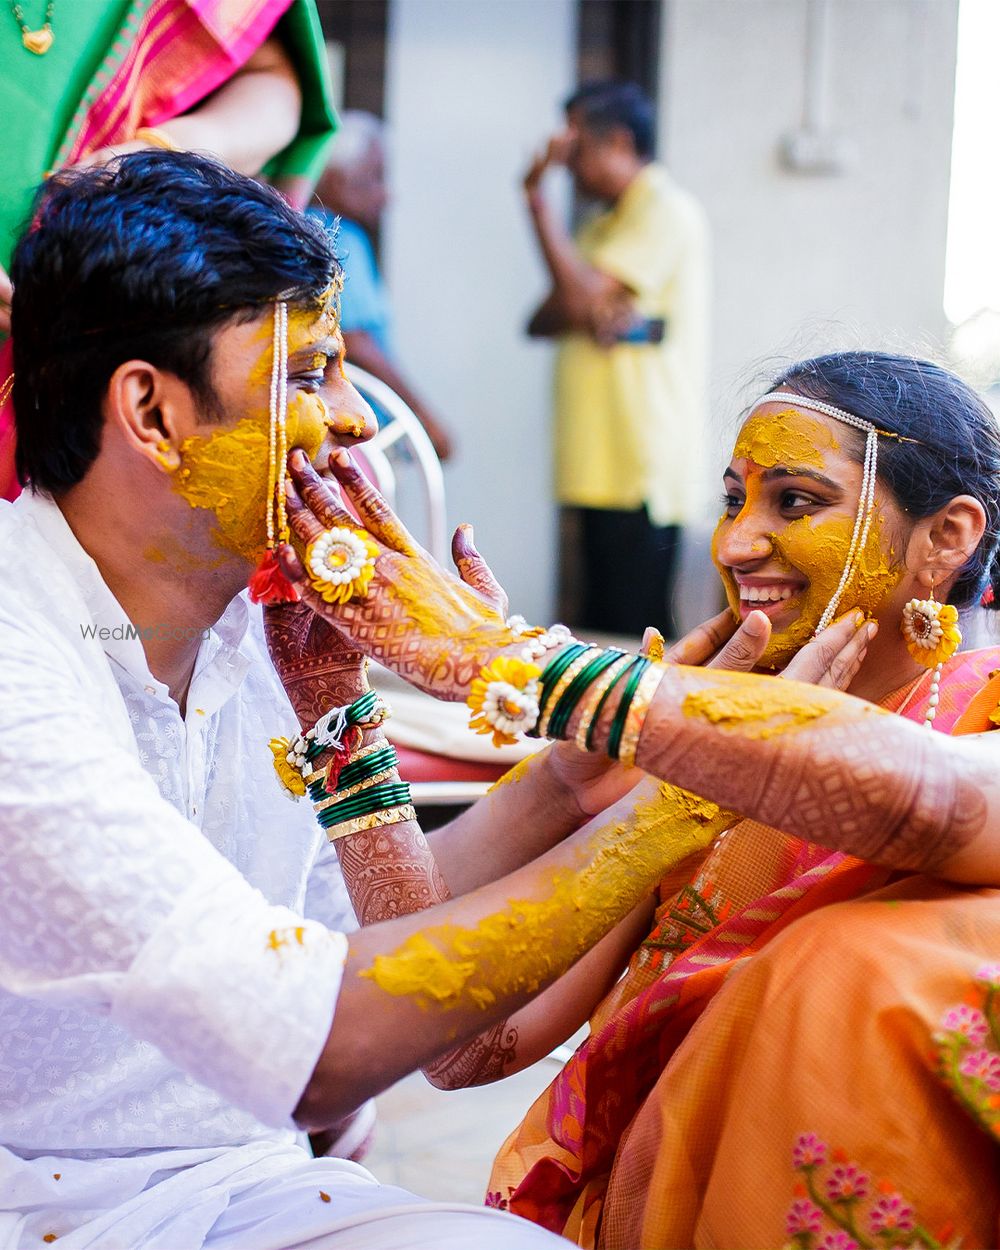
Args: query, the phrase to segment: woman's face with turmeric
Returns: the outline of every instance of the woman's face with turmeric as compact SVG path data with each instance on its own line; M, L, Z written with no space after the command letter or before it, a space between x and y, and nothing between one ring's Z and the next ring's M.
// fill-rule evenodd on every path
M203 424L180 444L180 465L174 474L174 487L192 507L210 509L215 515L214 541L218 547L255 563L266 547L271 376L273 356L273 314L269 311L255 321L223 328L213 341L213 380L225 417L219 424ZM343 374L343 346L333 297L325 297L312 306L289 307L288 330L287 449L300 447L322 469L328 453L339 446L350 446L371 437L375 427L371 411Z
M863 467L847 452L844 441L856 437L854 431L831 418L795 406L792 400L764 403L754 409L741 429L725 478L725 509L713 537L713 559L723 580L731 610L740 621L758 608L771 619L772 635L760 666L779 669L809 640L840 583L857 517ZM903 514L879 482L868 536L839 603L838 614L855 607L876 618L887 609L905 570L902 563L905 529Z

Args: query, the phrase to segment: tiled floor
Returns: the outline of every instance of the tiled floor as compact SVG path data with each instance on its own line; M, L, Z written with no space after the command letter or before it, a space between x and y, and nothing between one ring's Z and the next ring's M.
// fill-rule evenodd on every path
M379 1118L375 1148L363 1162L381 1182L396 1184L432 1199L482 1203L494 1153L537 1095L559 1071L560 1064L548 1058L521 1073L493 1085L444 1093L433 1088L419 1072L410 1076L378 1098Z

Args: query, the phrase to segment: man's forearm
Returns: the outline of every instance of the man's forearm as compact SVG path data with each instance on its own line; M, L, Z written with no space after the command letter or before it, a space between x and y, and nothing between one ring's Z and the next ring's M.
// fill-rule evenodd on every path
M449 824L429 834L429 842L454 895L459 896L502 877L539 857L587 820L570 792L553 777L547 750L522 761L501 778L491 791Z
M531 218L542 255L550 274L554 290L565 316L573 328L587 328L592 301L601 293L607 279L584 261L569 234L553 212L544 196L536 192L527 197Z

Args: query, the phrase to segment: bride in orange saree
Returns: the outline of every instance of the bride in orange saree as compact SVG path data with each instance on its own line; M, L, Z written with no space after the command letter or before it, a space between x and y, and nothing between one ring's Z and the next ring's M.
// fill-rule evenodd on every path
M997 1245L1000 1189L996 1168L1000 1115L1000 890L952 885L828 849L743 819L661 882L653 927L591 1017L589 1036L504 1145L494 1165L488 1201L558 1231L580 1245L632 1250L660 1247L798 1247L802 1250ZM822 622L824 606L861 607L881 627L848 691L941 734L985 733L1000 725L1000 647L954 654L927 648L928 668L913 659L921 649L902 633L907 575L918 571L940 599L962 608L993 599L1000 527L1000 439L988 409L957 379L924 361L846 352L795 365L750 412L735 446L713 553L736 618L764 611L771 633L759 666L781 671ZM878 465L867 510L857 467L871 444L840 418L853 414L877 429ZM828 822L850 822L851 804L814 777L805 781ZM914 532L930 517L923 558L914 564ZM944 612L937 642L953 640L951 613ZM851 536L862 553L845 585ZM855 765L858 788L867 784L863 758Z

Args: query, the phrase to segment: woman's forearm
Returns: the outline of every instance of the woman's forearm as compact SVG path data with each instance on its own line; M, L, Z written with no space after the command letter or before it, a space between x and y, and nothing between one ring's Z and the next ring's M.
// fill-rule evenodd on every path
M638 764L648 772L786 832L894 868L926 872L976 884L1000 885L1000 743L989 736L952 738L926 730L851 696L786 680L679 667L668 667L650 706L638 747ZM610 715L605 716L595 735L598 745L606 744Z
M301 92L294 67L278 40L269 40L250 59L244 67L194 110L158 126L179 149L212 152L237 172L256 175L270 159L288 145L297 133L301 112Z

